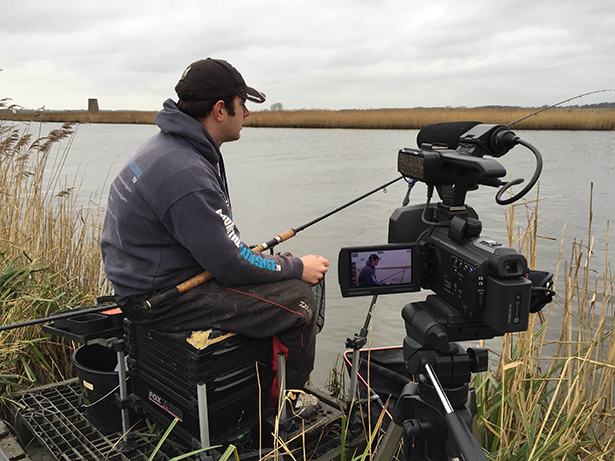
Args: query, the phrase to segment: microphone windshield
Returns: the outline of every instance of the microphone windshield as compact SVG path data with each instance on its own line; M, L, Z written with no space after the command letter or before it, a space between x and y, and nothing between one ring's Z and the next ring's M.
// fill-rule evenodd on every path
M481 124L481 122L469 121L464 121L462 122L448 122L429 125L420 130L417 136L417 145L420 149L423 144L436 144L440 146L444 146L449 149L455 149L458 147L460 136L475 126Z

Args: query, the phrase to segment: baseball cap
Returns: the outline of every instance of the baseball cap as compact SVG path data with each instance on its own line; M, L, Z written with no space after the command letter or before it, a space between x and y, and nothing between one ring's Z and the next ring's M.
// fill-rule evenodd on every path
M175 88L178 97L184 101L191 101L210 100L234 94L238 95L249 101L257 103L264 103L266 98L265 94L251 87L247 86L242 76L231 64L224 60L208 58L193 63L187 67Z
M375 254L371 254L369 257L369 260L373 260L375 259L380 260L381 258Z

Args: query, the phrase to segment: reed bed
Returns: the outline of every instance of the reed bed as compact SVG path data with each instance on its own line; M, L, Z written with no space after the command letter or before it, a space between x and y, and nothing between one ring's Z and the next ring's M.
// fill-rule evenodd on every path
M538 109L475 108L471 109L461 108L419 108L415 109L392 109L332 111L317 110L281 111L264 111L251 113L244 126L261 127L324 128L379 129L420 129L429 124L444 122L467 121L479 121L484 123L505 125L535 112ZM556 130L615 130L615 110L565 109L552 109L541 113L540 117L531 117L514 125L515 129Z
M67 123L43 137L40 132L40 125L0 122L0 321L3 325L50 316L55 311L92 303L94 298L109 288L101 270L99 238L102 209L94 204L90 207L76 207L77 183L67 184L61 172L77 128ZM71 347L66 342L47 340L39 325L0 332L0 395L7 397L15 386L42 384L72 376Z
M335 128L358 129L418 129L433 123L461 121L479 121L485 123L506 125L540 109L534 108L481 107L477 108L423 108L401 109L345 110L328 110L254 111L246 120L244 125L250 127L295 128ZM516 129L541 130L615 130L615 109L556 108L541 113L539 117L531 117L512 126ZM103 111L96 113L81 111L43 111L36 113L0 113L0 119L29 121L34 120L46 122L154 124L156 112L138 111Z
M590 213L588 238L573 241L569 260L558 265L557 290L561 295L540 315L531 315L529 328L526 332L504 336L495 371L476 375L474 384L479 408L478 421L481 443L493 460L612 460L615 453L615 409L613 403L615 379L615 341L613 337L613 309L614 277L608 262L608 243L609 223L606 224L607 254L603 268L595 269L592 257L592 226ZM526 255L532 267L536 265L536 251L538 240L538 198L534 201L512 207L508 218L510 243ZM563 313L563 323L547 329L552 313L557 309ZM515 214L521 214L525 224L516 224Z
M15 113L7 112L0 113L0 118L9 121L28 121L60 123L75 123L79 124L86 123L132 124L154 124L157 111L101 111L96 113L84 111L46 111L43 110L34 112L32 111L19 112Z

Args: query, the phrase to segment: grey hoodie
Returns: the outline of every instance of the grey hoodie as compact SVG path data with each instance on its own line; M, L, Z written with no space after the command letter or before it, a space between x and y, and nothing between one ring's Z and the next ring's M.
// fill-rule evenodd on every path
M178 110L174 102L169 99L163 105L163 110L156 115L156 123L161 131L144 143L122 169L111 185L101 241L101 247L106 275L113 284L116 296L126 296L147 293L175 286L206 269L223 285L234 285L263 283L301 277L304 265L299 258L267 255L251 251L240 239L239 231L233 222L226 184L219 172L220 151L206 129L194 119Z

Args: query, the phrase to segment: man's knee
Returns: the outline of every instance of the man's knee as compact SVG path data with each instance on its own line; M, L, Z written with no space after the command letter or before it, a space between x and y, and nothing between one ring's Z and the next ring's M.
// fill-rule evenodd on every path
M264 297L287 307L291 310L300 313L311 323L315 313L315 305L313 293L311 286L299 279L291 279L271 284L266 284L261 287L266 295Z
M312 324L316 319L316 304L314 298L312 287L307 283L297 279L293 279L292 283L293 287L292 289L294 301L299 309L304 313L308 320L308 324Z

